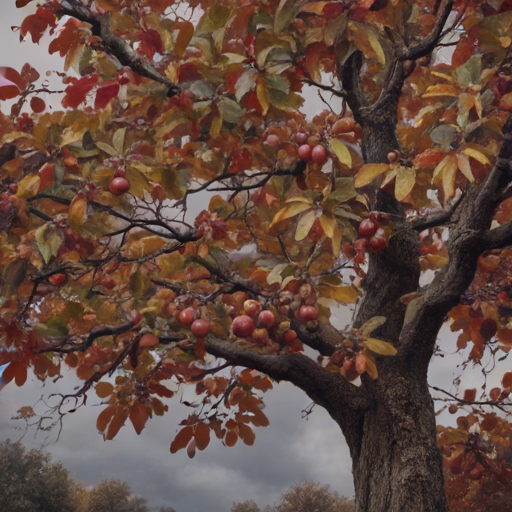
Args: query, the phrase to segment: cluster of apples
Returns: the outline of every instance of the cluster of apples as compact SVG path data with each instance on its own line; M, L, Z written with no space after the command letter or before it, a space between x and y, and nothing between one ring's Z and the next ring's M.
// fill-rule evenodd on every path
M180 311L178 315L178 321L184 326L190 328L192 335L197 338L202 338L206 337L209 333L211 329L211 324L208 320L202 319L196 319L196 311L193 307L189 307Z
M358 234L360 238L355 244L357 250L359 245L364 247L364 248L373 252L379 252L387 247L387 236L386 232L383 228L379 227L377 214L371 213L369 218L362 220L358 229Z
M295 133L293 139L299 146L298 151L298 155L300 159L306 162L311 162L322 165L327 161L327 152L324 146L320 144L320 138L315 136L311 137L305 130L300 130ZM279 136L275 134L270 134L266 137L265 144L273 148L277 148L281 145L281 140Z

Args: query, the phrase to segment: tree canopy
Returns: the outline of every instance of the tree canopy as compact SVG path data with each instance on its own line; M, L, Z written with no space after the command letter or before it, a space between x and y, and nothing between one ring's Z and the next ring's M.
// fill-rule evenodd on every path
M19 27L20 38L39 44L44 33L52 36L48 51L64 58L62 108L48 108L53 93L32 65L1 69L0 100L15 100L10 113L0 115L2 301L0 306L1 364L9 363L3 378L23 386L29 367L40 380L59 377L63 363L83 381L82 387L63 396L54 409L59 418L83 404L92 391L105 403L96 427L110 441L128 421L139 435L150 417L164 415L178 385L195 385L198 397L170 447L172 453L186 448L191 457L208 446L212 433L227 446L255 443L254 427L268 426L261 397L279 380L289 380L330 413L345 434L354 462L357 504L363 511L401 511L405 502L416 510L445 510L440 460L435 439L435 419L426 379L440 327L447 319L458 336L457 349L468 353L466 364L482 365L485 373L512 348L512 292L510 288L512 111L511 42L512 8L511 0L354 0L350 1L234 0L51 0L43 3ZM508 411L512 372L503 373L500 387L439 392L471 414L467 423L505 444L510 430L493 411ZM467 428L465 438L443 443L450 468L478 453L463 473L510 480L510 464L499 469ZM302 111L307 90L318 90L326 109L307 118ZM415 484L391 493L389 459ZM342 330L332 326L338 307L350 305L354 322ZM36 413L27 407L19 415L30 421ZM378 453L381 461L370 470L371 453ZM195 204L205 201L202 212L190 216ZM372 472L388 475L378 483ZM16 0L20 8L32 0Z

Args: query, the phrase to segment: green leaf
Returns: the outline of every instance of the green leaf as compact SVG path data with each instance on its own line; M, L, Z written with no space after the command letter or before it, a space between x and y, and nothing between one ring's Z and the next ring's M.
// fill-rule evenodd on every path
M116 151L121 155L124 151L124 143L126 131L126 128L119 128L115 133L113 137L113 145Z
M222 97L218 102L218 107L224 120L229 123L236 124L241 118L245 114L246 110L241 108L238 103L231 99L226 97Z
M350 200L357 196L357 192L354 186L354 178L337 178L335 182L336 188L329 195L327 199L329 201L333 200L337 202L342 203Z
M274 24L274 32L278 34L285 29L288 24L294 19L302 7L306 2L303 0L281 0L281 1L276 12Z
M290 84L289 80L285 77L280 75L272 74L267 74L266 77L267 84L269 89L274 89L282 92L289 95L290 89Z
M482 72L482 58L478 55L473 55L467 62L460 66L454 71L454 75L460 87L464 88L471 84L476 84L480 81L480 77Z

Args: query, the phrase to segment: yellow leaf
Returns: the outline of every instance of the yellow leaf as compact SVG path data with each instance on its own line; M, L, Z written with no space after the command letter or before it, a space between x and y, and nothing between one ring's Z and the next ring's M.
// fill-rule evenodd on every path
M366 361L366 371L370 376L374 380L378 378L378 373L377 368L375 362L372 357L368 354L363 354L364 357Z
M324 232L328 237L332 239L334 235L335 229L337 225L336 221L333 215L328 213L323 213L320 218L320 223Z
M113 136L113 145L116 151L120 154L124 153L124 143L126 131L126 128L121 128L117 130Z
M355 187L359 188L369 184L378 176L389 170L390 166L387 164L378 163L376 164L369 164L363 165L357 174L355 178Z
M437 166L434 171L432 180L432 184L436 184L442 179L445 172L450 172L451 167L455 167L455 171L458 168L457 161L454 155L447 155Z
M313 201L311 199L301 196L295 196L290 198L285 201L287 203L296 202L300 202L307 203L311 205L313 204Z
M318 2L313 2L308 4L301 9L302 13L303 12L311 13L319 15L322 14L323 10L326 5L330 3L331 2L324 1L320 1Z
M454 196L455 190L455 181L456 173L458 166L455 158L452 163L444 169L443 174L443 189L446 201L447 200Z
M156 236L149 236L151 237L146 237L140 240L139 241L143 249L144 255L150 254L158 250L164 246L166 242L163 238Z
M334 286L330 287L329 296L336 301L349 304L350 303L355 303L359 295L357 289L351 286Z
M346 146L342 141L338 139L332 138L330 141L330 146L331 150L336 156L340 162L348 167L352 167L352 158L349 151Z
M332 238L332 247L334 256L339 256L341 247L341 238L342 238L340 230L336 222Z
M413 188L415 183L416 177L416 173L414 168L404 167L399 167L396 171L395 194L396 199L400 201L404 200L409 194Z
M475 159L484 165L490 165L491 163L487 157L486 155L475 149L468 147L462 151L470 157L474 158Z
M286 207L278 212L277 212L268 228L270 229L276 224L285 220L291 218L304 212L307 210L311 209L311 205L307 203L301 202L296 202L291 205Z
M84 223L87 217L87 202L85 198L79 196L75 197L71 203L68 215L68 219L69 223L72 228L77 229L81 227Z
M297 224L297 228L295 236L295 240L299 241L303 240L307 236L313 225L316 219L316 211L312 210L303 215Z
M264 116L268 112L269 106L268 90L266 80L260 80L257 86L257 97L263 111Z
M194 25L188 21L184 20L179 23L181 27L177 37L174 50L178 57L182 57L192 38L194 34Z
M149 179L138 169L133 166L129 166L126 170L126 177L130 183L130 193L139 198L144 198L145 191L149 191L151 187L150 186Z
M446 80L450 82L454 83L454 79L450 76L446 74L439 72L434 71L430 71L431 76L435 76Z
M22 179L18 184L17 196L23 198L28 198L33 196L37 194L39 189L40 183L40 177L36 174L29 174Z
M423 95L424 98L431 97L447 96L454 97L459 97L459 90L454 86L450 84L438 84L436 85L430 86L427 90Z
M210 129L210 136L212 139L216 139L220 136L220 132L223 124L223 119L220 115L213 119Z
M109 396L113 393L114 389L114 387L111 383L105 382L101 382L96 385L95 389L96 393L99 398L105 398Z
M395 347L389 343L379 339L371 338L367 338L363 343L364 345L377 354L389 356L396 355L397 351Z
M378 39L372 30L367 30L368 40L374 51L380 64L384 65L386 61L384 52L382 47Z
M473 176L468 156L463 153L459 153L458 155L457 153L457 158L458 166L463 175L471 182L474 182L474 176Z
M373 332L376 329L382 325L386 322L387 318L383 316L375 316L377 317L373 317L367 321L362 325L360 329L363 336L367 336Z

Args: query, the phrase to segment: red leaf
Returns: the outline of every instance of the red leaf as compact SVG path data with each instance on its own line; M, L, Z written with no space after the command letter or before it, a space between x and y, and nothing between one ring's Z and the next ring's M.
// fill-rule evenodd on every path
M176 453L177 451L186 447L194 434L192 426L186 426L179 432L171 444L170 449L170 453Z
M34 83L36 81L40 78L40 76L39 72L27 63L23 66L21 73L22 78L26 81L30 83Z
M179 82L186 82L195 80L199 80L202 78L195 65L191 63L186 63L180 67L178 72Z
M98 80L98 74L94 74L92 75L88 75L83 77L74 83L70 85L65 89L66 95L62 100L62 104L64 108L76 109L79 105L85 101L87 95L94 87Z
M502 378L502 384L504 388L512 388L512 372L508 371L509 372L505 372Z
M204 423L200 423L196 426L194 435L196 443L198 449L202 451L208 446L210 439L210 430L209 426Z
M18 87L14 83L0 75L0 100L5 100L13 98L19 95L20 91Z
M130 420L134 428L139 436L144 428L148 418L148 415L144 406L137 402L131 407L130 412Z
M80 29L82 25L79 21L74 18L70 18L59 33L58 37L51 42L49 46L49 53L52 54L58 51L61 57L65 56L68 52L79 44L80 40Z
M472 402L475 401L476 397L476 394L477 390L475 389L466 389L464 393L464 401L468 402Z
M44 100L38 97L33 97L31 100L30 104L32 109L34 113L39 113L43 112L46 108L46 104Z
M125 423L128 416L128 412L122 407L117 407L113 418L109 425L105 438L108 440L112 440L117 434L121 428Z
M118 83L114 82L99 88L97 91L95 101L95 109L102 109L106 107L110 101L118 95L120 87Z
M20 40L23 40L27 33L31 34L33 43L39 43L42 36L49 26L53 28L56 26L56 22L54 14L48 10L42 7L39 7L35 14L27 16L20 27Z
M20 90L24 90L27 85L26 80L21 76L19 72L14 69L10 67L0 67L0 75L16 85Z
M164 50L164 45L162 39L160 35L155 29L150 29L138 35L137 40L141 43L137 49L138 53L142 54L148 58L148 60L152 60L155 54L156 53L163 54Z

